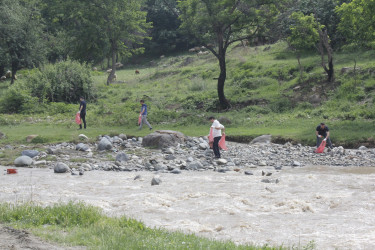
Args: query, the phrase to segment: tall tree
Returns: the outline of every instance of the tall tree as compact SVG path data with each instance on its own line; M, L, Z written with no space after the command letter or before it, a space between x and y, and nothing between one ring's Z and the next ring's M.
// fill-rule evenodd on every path
M97 29L97 34L101 38L97 40L99 45L103 41L108 45L110 57L112 61L112 70L107 79L107 84L111 83L114 78L116 70L116 58L119 53L124 57L129 57L134 54L143 52L143 47L139 46L142 44L147 31L151 26L151 24L146 22L146 13L141 10L143 1L135 0L83 0L86 6L82 18L84 25L82 26L89 28L90 30ZM87 35L92 35L91 33Z
M182 22L181 27L195 37L196 41L199 45L203 45L219 60L220 73L217 86L218 96L221 108L226 109L230 108L230 103L226 98L224 92L224 86L226 78L226 53L229 46L235 42L255 37L265 26L267 22L271 20L275 15L276 10L273 3L278 1L244 0L180 0L179 5L181 12L180 18Z
M153 26L151 30L150 35L153 39L145 41L145 48L147 53L158 54L162 54L173 51L183 50L187 50L189 43L189 37L183 34L178 28L181 22L178 17L179 16L179 12L177 8L177 0L147 0L146 3L145 9L147 12L147 21L152 22Z
M344 3L335 9L340 17L339 30L346 38L348 42L352 44L355 48L362 47L368 47L375 48L375 14L375 0L354 0L348 3Z
M27 67L36 66L44 60L45 52L41 18L38 10L32 1L6 0L0 0L0 45L3 59L0 63L4 64L0 67L10 66L12 73L12 83L14 82L17 71L23 67Z

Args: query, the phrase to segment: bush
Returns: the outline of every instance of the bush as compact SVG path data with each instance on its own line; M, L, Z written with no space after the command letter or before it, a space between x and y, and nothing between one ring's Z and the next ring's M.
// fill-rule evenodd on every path
M31 99L30 94L28 90L24 85L22 82L18 82L13 85L7 90L5 92L0 101L0 105L2 113L18 113L22 111L23 109L23 105L27 103Z
M89 66L85 64L81 64L76 61L69 60L60 62L53 64L48 64L38 71L29 76L27 85L31 91L31 95L38 98L40 102L44 102L46 100L53 102L66 102L70 103L77 102L80 96L84 96L87 100L94 97L94 93L92 85L91 70Z

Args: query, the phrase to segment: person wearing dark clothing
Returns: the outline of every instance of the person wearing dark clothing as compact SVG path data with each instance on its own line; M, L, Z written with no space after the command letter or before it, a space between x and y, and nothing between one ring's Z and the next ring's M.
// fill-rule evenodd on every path
M328 126L327 126L323 123L319 124L316 129L316 133L317 141L316 146L319 147L319 144L320 146L322 140L326 140L329 148L332 149L333 147L329 136L330 134Z
M150 124L147 120L147 106L144 102L144 100L140 100L141 107L141 111L140 114L141 120L139 128L140 131L142 128L143 124L145 124L150 128L148 129L152 130L152 126Z
M82 129L82 121L84 125L84 129L86 129L86 122L85 118L86 114L86 102L83 97L80 97L80 108L79 106L80 116L81 120L80 129Z

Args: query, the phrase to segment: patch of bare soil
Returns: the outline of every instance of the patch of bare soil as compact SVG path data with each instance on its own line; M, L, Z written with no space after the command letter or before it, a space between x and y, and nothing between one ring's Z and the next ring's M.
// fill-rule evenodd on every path
M36 237L32 235L28 232L24 230L19 230L4 226L0 226L0 249L8 250L19 250L23 249L42 250L52 250L75 249L75 250L82 249L86 249L82 247L65 247L61 246L53 245Z

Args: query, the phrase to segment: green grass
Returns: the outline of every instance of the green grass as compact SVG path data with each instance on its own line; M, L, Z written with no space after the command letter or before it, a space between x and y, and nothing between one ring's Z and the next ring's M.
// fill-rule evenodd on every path
M116 71L118 82L106 86L107 72L95 72L93 79L98 95L97 100L88 100L87 113L88 130L76 131L77 126L73 121L78 104L62 105L50 104L44 113L32 114L3 115L0 118L0 131L6 134L7 138L1 140L0 144L24 144L27 135L38 133L41 137L33 143L50 143L66 141L78 142L78 134L85 133L93 142L99 134L115 134L124 133L131 136L143 136L150 132L146 128L138 132L136 124L140 108L139 100L144 99L149 108L148 119L155 129L171 129L180 131L190 136L202 136L208 133L207 117L213 115L218 118L225 117L232 122L223 124L227 127L227 135L234 139L241 137L249 139L261 134L270 134L305 144L314 145L314 130L317 124L323 121L330 127L333 144L353 147L370 140L375 131L373 124L375 117L375 84L373 78L375 68L374 51L361 51L354 53L336 52L334 56L336 81L328 84L318 55L312 52L301 57L301 62L304 68L303 79L300 79L298 64L294 54L287 50L287 43L280 42L272 45L270 50L264 50L268 45L252 48L230 47L227 57L227 79L225 85L225 94L234 107L228 111L218 111L217 80L212 79L218 77L219 71L217 60L211 55L198 57L192 54L184 53L160 59L154 59L152 63L146 62L142 65L127 65L122 69ZM354 66L353 58L357 59L357 74L350 72L342 75L340 68ZM318 93L322 100L320 104L310 103L310 98L313 93ZM0 87L1 92L10 84L3 82ZM141 72L137 76L134 72L135 68Z
M0 205L0 222L19 229L26 229L46 240L56 242L64 246L86 246L90 249L201 249L285 249L282 247L273 247L267 246L259 247L247 245L237 245L229 241L217 241L178 232L171 232L161 229L152 229L147 227L142 223L135 220L124 217L115 218L106 216L97 208L80 203L70 203L66 204L58 204L51 206L45 207L29 204L18 205L16 206L4 203ZM313 249L310 245L302 249Z

